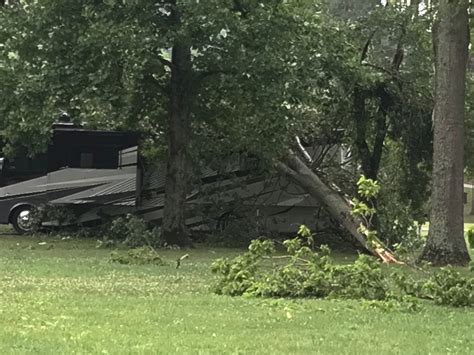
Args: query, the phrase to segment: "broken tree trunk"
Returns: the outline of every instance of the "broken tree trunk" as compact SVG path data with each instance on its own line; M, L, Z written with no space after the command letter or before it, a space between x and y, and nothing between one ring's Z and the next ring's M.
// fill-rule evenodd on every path
M381 242L372 243L367 240L366 236L359 231L361 222L351 214L351 208L349 203L341 194L330 187L299 158L295 153L291 152L284 160L281 160L276 163L276 168L279 172L292 180L323 205L332 217L339 222L350 235L356 239L363 247L386 263L399 263L390 252L383 247Z

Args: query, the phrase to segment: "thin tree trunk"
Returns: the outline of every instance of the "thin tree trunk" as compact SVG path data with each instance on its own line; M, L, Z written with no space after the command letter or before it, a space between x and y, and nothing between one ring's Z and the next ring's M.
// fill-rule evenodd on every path
M162 230L164 240L170 245L191 246L191 241L186 228L185 217L185 212L188 178L188 147L191 136L191 109L193 93L193 77L190 45L184 40L178 40L172 50L171 77L170 103L168 119L168 148L167 167L165 187L165 200Z
M433 114L434 128L433 183L432 188L430 226L428 240L420 258L430 262L435 265L466 265L470 260L464 237L463 211L464 125L465 82L468 53L468 2L464 0L440 0L439 7L438 21L433 31L433 40L435 56L436 81L435 86L435 106Z

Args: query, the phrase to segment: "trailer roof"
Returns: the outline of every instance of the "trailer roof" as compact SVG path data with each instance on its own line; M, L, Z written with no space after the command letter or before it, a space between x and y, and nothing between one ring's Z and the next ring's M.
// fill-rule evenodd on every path
M113 145L122 149L133 146L138 144L139 135L133 132L117 131L94 130L81 128L67 128L58 127L54 129L52 145L89 145L100 146Z

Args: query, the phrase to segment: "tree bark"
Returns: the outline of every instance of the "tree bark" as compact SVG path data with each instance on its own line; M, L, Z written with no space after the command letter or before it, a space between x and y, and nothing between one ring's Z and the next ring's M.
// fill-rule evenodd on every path
M188 246L192 245L186 226L186 200L188 181L188 148L191 135L191 109L193 94L193 76L191 56L191 48L186 39L179 39L172 48L171 72L170 103L168 117L168 150L165 189L165 202L163 216L162 235L166 243L170 245Z
M430 226L428 240L419 259L428 261L435 265L467 265L470 260L464 236L463 211L464 123L465 85L468 51L468 0L440 0L439 6L438 21L433 31L433 40L435 56L435 106L433 114L434 128L433 184L432 188Z

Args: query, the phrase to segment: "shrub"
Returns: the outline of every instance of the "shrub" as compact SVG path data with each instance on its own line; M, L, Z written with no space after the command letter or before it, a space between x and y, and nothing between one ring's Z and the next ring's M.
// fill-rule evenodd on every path
M126 216L119 217L115 219L110 223L109 228L105 230L103 237L103 242L106 246L113 245L120 243L130 247L150 246L154 247L158 247L162 245L160 233L158 228L150 229L145 221L131 214L127 214Z
M47 222L55 222L60 227L77 223L77 218L73 210L65 206L53 205L42 205L39 207L33 209L31 217L32 218L33 232L39 232L42 228L42 223Z

